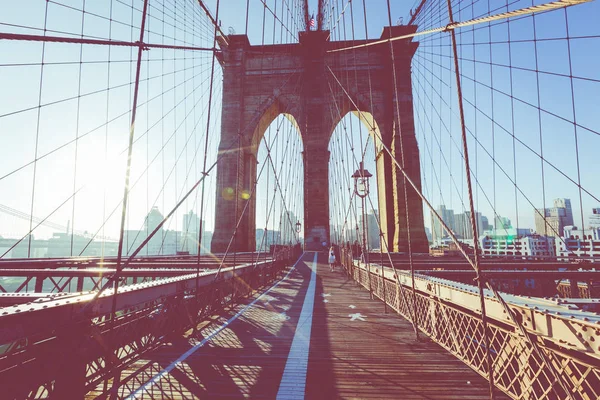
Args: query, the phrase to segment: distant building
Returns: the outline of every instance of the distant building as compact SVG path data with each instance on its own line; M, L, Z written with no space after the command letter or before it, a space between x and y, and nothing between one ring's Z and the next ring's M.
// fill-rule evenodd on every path
M369 249L380 249L380 231L378 221L378 217L377 210L373 210L368 214L366 216L368 244Z
M179 251L187 252L190 254L197 254L198 248L198 244L200 224L200 217L192 211L190 211L184 215L182 219L181 245Z
M481 223L481 226L480 235L482 231L486 231L490 229L490 226L488 218L485 216L481 215L480 219Z
M473 225L471 219L471 214L470 210L460 214L455 214L454 219L454 232L459 238L466 239L473 239L474 236L473 231ZM483 231L482 226L482 216L480 212L475 212L475 219L477 231L480 236Z
M190 211L184 215L182 219L182 234L189 233L198 234L200 227L200 217L192 211Z
M349 223L342 226L336 226L332 227L332 231L331 241L335 240L337 234L340 239L341 243L347 242L352 243L358 239L357 230L355 224L354 226Z
M563 198L559 198L554 200L554 207L557 208L564 208L566 213L565 224L566 225L573 225L574 223L572 210L571 203L570 199Z
M464 243L459 241L458 245L450 240L444 240L443 244L436 246L430 248L430 255L435 256L442 256L463 257L463 251L469 254L474 254L474 249L471 242L471 244Z
M7 251L9 251L3 257L7 259L12 258L40 258L47 257L47 241L42 239L35 239L35 236L32 234L25 237L18 243L17 243L21 238L17 239L13 238L4 238L0 236L0 255Z
M211 252L211 248L210 250L212 240L213 232L209 231L203 229L201 246L200 253L203 254L207 254Z
M584 230L579 229L574 226L568 226L564 228L564 234L563 238L556 240L556 255L562 259L579 258L588 259L592 261L600 262L600 227L589 228Z
M562 236L564 227L573 225L573 217L570 200L565 198L554 199L554 208L537 209L535 213L535 229L538 234L543 235L558 237Z
M524 234L526 230L512 228L506 229L506 234L488 235L481 236L479 240L481 249L481 253L485 256L499 256L536 257L544 258L545 257L553 257L555 253L554 237L546 237L538 235Z
M505 230L513 227L510 219L506 217L498 216L496 216L494 220L494 224L493 228L491 227L489 228L497 231L500 230Z
M268 230L265 235L265 229L256 229L256 251L269 251L271 245L277 244L281 244L281 239L282 237L281 232L278 231Z
M431 216L432 238L433 243L439 243L443 238L448 237L448 233L447 233L438 219L432 211ZM445 205L440 205L436 211L447 226L453 231L455 231L455 215L453 209L447 209Z
M175 255L181 246L181 232L172 230L165 230L161 226L151 239L143 246L138 254L142 256L171 255ZM124 255L131 255L135 250L141 246L146 239L160 224L164 218L156 206L150 210L144 221L144 226L142 230L126 230L124 233Z
M151 232L157 227L158 227L163 220L164 219L163 215L159 211L157 206L153 206L149 213L148 214L145 219L144 225L145 229Z
M296 243L297 239L296 227L295 225L298 220L294 213L290 211L286 213L284 212L281 216L281 226L280 226L283 243L288 244L292 243Z

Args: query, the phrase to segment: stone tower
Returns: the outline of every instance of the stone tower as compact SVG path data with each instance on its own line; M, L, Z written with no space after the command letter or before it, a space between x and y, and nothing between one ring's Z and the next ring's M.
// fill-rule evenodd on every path
M216 216L212 252L225 252L238 222L240 222L232 250L251 251L255 250L255 196L249 196L256 179L256 157L260 142L267 128L278 115L283 114L296 126L303 142L304 176L304 233L306 250L320 249L322 240L329 242L328 144L335 127L347 113L355 113L382 141L376 140L377 187L383 234L390 251L408 251L406 207L403 175L383 147L388 147L420 190L420 174L419 153L414 129L410 64L418 43L405 39L363 47L358 47L373 40L330 42L328 31L300 32L299 44L251 46L246 35L230 35L219 40L223 50L219 57L223 70L222 130L217 169ZM422 201L413 188L408 185L407 192L412 249L416 252L428 252L428 244L424 229ZM382 39L415 32L416 26L384 27ZM393 62L396 68L397 90L394 90ZM336 52L331 50L354 46L352 50ZM394 46L394 61L389 47Z

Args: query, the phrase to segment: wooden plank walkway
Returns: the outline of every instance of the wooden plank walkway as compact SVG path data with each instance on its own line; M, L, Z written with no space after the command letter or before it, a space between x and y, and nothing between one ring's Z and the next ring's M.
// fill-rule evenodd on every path
M383 304L370 299L367 291L359 288L341 272L329 272L324 253L319 254L314 282L314 310L310 314L301 310L311 305L305 297L310 285L314 253L306 253L284 280L266 294L258 294L226 315L206 324L194 338L189 333L161 347L123 372L121 378L126 383L120 394L125 397L131 394L137 399L248 398L283 398L432 399L489 399L486 381L436 344L428 341L416 342L411 324L394 313L385 314ZM230 318L244 310L236 319ZM304 337L309 327L309 338Z

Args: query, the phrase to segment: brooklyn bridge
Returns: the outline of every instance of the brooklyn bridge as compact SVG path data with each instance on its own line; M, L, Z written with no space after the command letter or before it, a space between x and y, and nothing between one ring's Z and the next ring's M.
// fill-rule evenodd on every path
M385 0L30 0L1 5L0 20L0 399L191 399L196 398L359 399L600 399L600 208L600 115L600 6L594 0L417 0L413 3Z

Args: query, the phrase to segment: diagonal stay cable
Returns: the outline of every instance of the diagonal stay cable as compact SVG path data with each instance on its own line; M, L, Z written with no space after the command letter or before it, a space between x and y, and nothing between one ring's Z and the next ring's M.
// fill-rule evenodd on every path
M430 29L410 34L396 36L390 39L384 39L348 47L330 50L327 52L331 53L344 51L387 43L399 40L411 38L419 36L428 35L434 33L450 31L469 26L499 20L536 13L544 12L594 1L595 0L560 0L556 1L528 7L516 10L492 15L462 22L451 23L445 26Z

